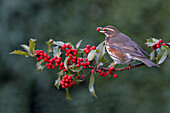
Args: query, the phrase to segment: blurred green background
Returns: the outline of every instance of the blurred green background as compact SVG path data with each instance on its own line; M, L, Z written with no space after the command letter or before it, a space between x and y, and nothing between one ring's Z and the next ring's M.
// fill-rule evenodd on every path
M151 52L151 49L147 48L145 44L147 38L152 37L161 38L166 42L170 42L170 1L168 0L0 0L0 113L105 113L170 113L170 59L168 59L163 63L159 69L155 68L149 68L145 66L128 71L119 72L117 80L110 77L103 78L96 75L96 79L95 86L98 100L91 96L88 90L88 80L75 87L71 88L70 94L73 101L67 101L65 98L65 90L58 90L53 86L54 82L57 78L56 73L57 71L45 69L39 75L35 70L35 59L31 58L26 58L22 56L13 55L9 55L10 52L16 49L21 49L20 45L24 43L27 44L30 38L37 38L37 43L36 48L46 50L47 48L45 42L52 38L55 40L61 40L65 42L71 41L75 45L80 39L84 39L82 47L88 44L97 45L104 40L104 35L100 33L96 32L96 27L100 26L113 25L126 34L139 44L142 48L148 52Z

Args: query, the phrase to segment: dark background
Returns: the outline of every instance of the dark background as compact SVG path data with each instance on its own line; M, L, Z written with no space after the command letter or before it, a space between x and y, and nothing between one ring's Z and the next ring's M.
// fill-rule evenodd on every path
M88 90L88 80L82 83L78 86L73 87L70 94L73 100L69 101L65 99L65 90L58 90L53 86L54 82L57 78L56 71L53 71L46 69L42 72L38 74L35 70L35 59L31 58L26 58L22 56L12 55L8 54L15 49L21 49L20 45L25 43L27 45L30 38L37 38L37 43L36 47L46 51L47 48L45 42L52 38L55 40L61 40L65 42L71 41L75 45L80 39L84 39L82 47L88 44L97 45L104 40L104 35L100 33L96 32L96 27L100 26L113 25L126 34L139 44L142 48L148 52L151 52L151 48L147 48L145 44L147 38L151 37L162 38L164 42L170 42L170 0L0 0L0 113L105 113L170 113L170 59L167 59L158 70L156 67L149 68L145 66L128 71L119 72L117 80L110 77L103 78L96 75L96 79L95 86L98 100L91 96Z

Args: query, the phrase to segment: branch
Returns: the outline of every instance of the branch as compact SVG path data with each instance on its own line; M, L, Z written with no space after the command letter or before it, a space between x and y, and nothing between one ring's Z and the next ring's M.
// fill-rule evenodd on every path
M144 63L141 63L137 64L125 67L115 69L112 71L119 72L117 71L129 70L133 68L135 68L145 65ZM100 69L105 71L109 71L109 68L98 67L98 69ZM95 67L91 66L90 66L87 68L94 69L95 69L96 72L97 70Z

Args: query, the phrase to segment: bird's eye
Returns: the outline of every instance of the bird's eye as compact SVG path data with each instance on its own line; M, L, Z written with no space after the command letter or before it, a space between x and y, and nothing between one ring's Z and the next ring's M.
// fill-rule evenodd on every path
M104 31L109 31L106 29L104 29Z

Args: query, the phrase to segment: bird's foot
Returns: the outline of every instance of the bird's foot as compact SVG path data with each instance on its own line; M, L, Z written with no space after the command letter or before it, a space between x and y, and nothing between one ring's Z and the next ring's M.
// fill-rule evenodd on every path
M128 64L128 69L130 72L131 66L131 64Z

